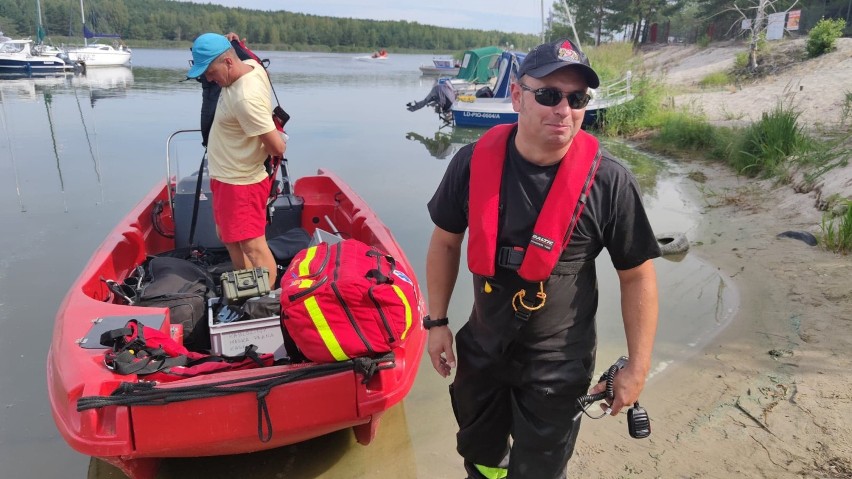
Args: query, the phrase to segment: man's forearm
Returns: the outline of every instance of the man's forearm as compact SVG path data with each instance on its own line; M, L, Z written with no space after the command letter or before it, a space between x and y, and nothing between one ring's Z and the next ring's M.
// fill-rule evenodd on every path
M460 240L457 244L449 233L436 231L433 235L427 254L426 265L427 286L429 311L433 318L438 318L446 316L453 289L458 276L460 257Z
M628 349L628 354L634 367L641 367L645 375L650 371L651 358L658 321L658 296L656 276L653 264L650 260L637 267L627 271L620 272L622 313Z

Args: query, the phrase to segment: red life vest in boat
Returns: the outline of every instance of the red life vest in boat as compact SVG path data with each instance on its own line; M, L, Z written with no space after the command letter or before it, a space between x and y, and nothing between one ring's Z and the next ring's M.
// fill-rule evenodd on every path
M568 151L562 160L535 225L518 273L524 279L531 282L543 281L549 277L568 242L581 214L601 158L597 139L581 130L575 136ZM475 145L470 165L468 268L475 274L487 277L494 277L499 223L498 210L503 169L506 157L507 143L516 124L495 126L485 133Z

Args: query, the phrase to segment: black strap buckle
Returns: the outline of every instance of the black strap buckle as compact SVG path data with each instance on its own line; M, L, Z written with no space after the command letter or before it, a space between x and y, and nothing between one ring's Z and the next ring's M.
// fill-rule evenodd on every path
M518 270L520 267L525 255L525 250L518 247L499 247L497 254L497 265L504 268L512 270Z

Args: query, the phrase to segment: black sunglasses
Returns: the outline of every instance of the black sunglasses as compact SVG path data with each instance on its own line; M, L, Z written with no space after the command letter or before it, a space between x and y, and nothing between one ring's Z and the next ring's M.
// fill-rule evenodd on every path
M575 110L585 108L591 99L591 96L585 92L575 92L565 93L555 88L544 88L534 89L520 82L518 84L522 90L533 92L536 102L544 106L551 107L558 105L561 101L563 97L567 99L569 107Z

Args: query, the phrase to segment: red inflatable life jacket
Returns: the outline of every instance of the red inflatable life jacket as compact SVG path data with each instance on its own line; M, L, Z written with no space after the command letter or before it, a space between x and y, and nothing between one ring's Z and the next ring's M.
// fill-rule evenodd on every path
M531 282L543 281L549 277L568 242L582 212L601 158L597 139L581 130L576 135L562 160L535 225L518 273L524 279ZM495 126L484 134L477 142L473 152L470 169L468 264L471 273L492 278L495 272L499 218L498 212L502 175L506 157L507 143L516 124Z

